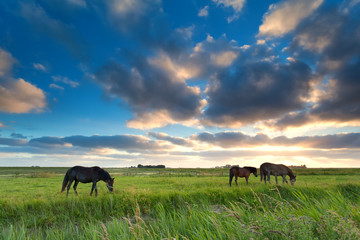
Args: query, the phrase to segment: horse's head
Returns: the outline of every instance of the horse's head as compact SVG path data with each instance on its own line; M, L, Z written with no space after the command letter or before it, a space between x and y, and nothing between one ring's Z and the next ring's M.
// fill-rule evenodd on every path
M296 176L294 176L294 177L290 179L291 185L294 185L296 181Z
M106 185L109 191L112 192L113 192L113 187L114 179L116 178L110 178L110 179L106 181Z
M259 176L257 174L257 169L255 167L253 172L252 172L255 176L255 177Z

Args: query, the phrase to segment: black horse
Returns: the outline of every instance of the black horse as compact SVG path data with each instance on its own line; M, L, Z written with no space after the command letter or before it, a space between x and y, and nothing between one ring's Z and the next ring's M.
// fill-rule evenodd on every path
M234 166L230 168L229 177L229 184L231 188L231 186L232 180L235 175L235 182L237 186L237 181L238 177L244 177L246 178L246 182L248 185L248 179L250 174L253 173L257 178L257 169L254 167L247 167L241 168L237 166Z
M70 189L73 182L74 180L75 182L73 188L75 192L76 196L78 194L77 193L76 189L79 182L86 183L93 183L92 188L90 193L90 197L92 195L94 188L95 190L95 196L97 196L97 185L96 187L97 182L101 180L105 182L109 191L112 192L113 188L114 178L111 178L109 173L103 169L97 166L91 167L74 166L67 171L64 178L61 192L63 192L67 185L67 197Z
M296 177L290 168L282 164L264 163L260 166L260 173L261 177L260 182L264 178L266 185L266 181L267 179L270 184L270 175L274 175L275 176L276 184L278 184L277 176L282 176L283 180L283 183L288 183L286 179L287 174L290 178L291 185L295 185L294 184L296 181Z

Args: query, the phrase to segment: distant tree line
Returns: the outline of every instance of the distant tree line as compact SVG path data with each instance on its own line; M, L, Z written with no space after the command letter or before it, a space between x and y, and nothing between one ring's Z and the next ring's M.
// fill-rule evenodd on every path
M139 164L138 163L137 168L165 168L165 165L143 165Z
M290 168L296 168L294 169L301 168L307 168L306 165L294 166L296 165L287 166Z

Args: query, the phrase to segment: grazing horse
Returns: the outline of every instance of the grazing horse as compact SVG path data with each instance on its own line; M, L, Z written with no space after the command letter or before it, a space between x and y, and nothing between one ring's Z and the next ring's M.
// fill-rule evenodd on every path
M247 167L241 168L237 166L234 166L230 168L230 175L229 184L231 188L231 186L232 180L235 175L235 182L237 186L237 178L240 177L244 177L246 178L246 182L248 185L248 179L250 174L253 173L257 178L257 169L254 167Z
M75 192L76 196L78 194L77 193L76 189L79 182L86 183L93 183L92 186L91 193L90 191L90 196L92 196L93 191L95 188L95 196L97 196L97 185L96 187L97 182L101 180L105 182L108 189L112 193L113 189L114 178L111 178L109 173L103 169L97 166L91 167L74 166L67 171L64 178L61 192L63 192L67 185L67 197L70 189L73 182L74 180L75 182L73 188Z
M264 176L265 183L266 185L266 176L268 181L270 184L270 175L274 175L275 176L276 184L278 184L277 177L278 176L282 176L283 180L283 184L289 182L286 180L286 176L289 175L291 184L293 186L296 181L296 177L293 173L291 169L286 166L282 164L263 163L260 167L261 182Z

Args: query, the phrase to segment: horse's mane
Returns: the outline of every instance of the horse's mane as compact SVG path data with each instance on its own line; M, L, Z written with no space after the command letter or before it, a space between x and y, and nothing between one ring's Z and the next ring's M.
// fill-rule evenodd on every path
M97 167L93 167L93 169L97 169L96 170L101 177L106 180L111 178L109 173L103 169L99 167L95 166Z
M256 171L258 170L254 167L250 167L246 166L243 168L247 169L252 173L258 172Z

